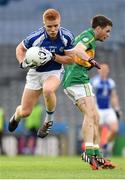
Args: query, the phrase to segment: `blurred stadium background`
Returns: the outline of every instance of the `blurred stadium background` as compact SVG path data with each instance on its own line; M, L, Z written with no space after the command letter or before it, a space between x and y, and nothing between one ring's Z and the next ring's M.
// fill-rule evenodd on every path
M116 81L118 93L120 97L120 102L123 114L120 124L119 132L114 149L114 155L121 155L125 156L125 107L125 71L124 73L125 65L125 25L124 21L125 17L125 0L107 0L103 1L97 0L79 0L75 1L69 0L8 0L0 0L0 75L0 106L4 108L5 114L5 122L3 142L5 150L8 155L16 155L19 151L19 147L17 138L21 137L25 135L25 131L23 123L18 128L15 133L11 134L7 131L7 124L10 117L14 111L16 106L20 103L20 100L24 86L25 80L26 72L20 69L16 60L15 53L15 49L18 43L31 32L39 28L42 24L42 14L45 9L50 8L56 8L61 12L62 18L62 26L63 26L71 30L76 35L78 34L90 26L90 21L91 17L97 14L104 14L113 20L113 29L111 34L111 38L104 43L97 43L97 59L101 62L106 62L110 65L112 78ZM55 116L55 123L51 133L55 136L50 136L44 140L37 139L37 147L36 154L45 155L65 155L67 154L72 155L80 153L80 145L81 141L80 128L82 121L82 117L75 106L72 103L64 94L62 88L60 88L57 93L58 99L57 108ZM90 73L90 76L95 74L96 70L93 69ZM40 104L43 104L42 100Z

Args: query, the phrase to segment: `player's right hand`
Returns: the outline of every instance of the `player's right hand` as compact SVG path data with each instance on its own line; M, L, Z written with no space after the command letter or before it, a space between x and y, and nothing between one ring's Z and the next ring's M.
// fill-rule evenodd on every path
M101 65L93 58L91 58L87 61L91 64L91 68L90 66L89 70L94 67L98 68L96 69L101 69Z
M37 67L35 63L33 62L29 63L28 64L26 59L25 58L24 61L20 63L20 68L25 69L30 68L34 68L35 69Z

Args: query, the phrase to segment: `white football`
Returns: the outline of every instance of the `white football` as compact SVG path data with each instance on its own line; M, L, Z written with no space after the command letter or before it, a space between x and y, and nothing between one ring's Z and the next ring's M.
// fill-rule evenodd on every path
M32 47L27 50L26 53L25 57L26 61L27 65L28 64L32 63L36 65L37 67L45 64L52 59L52 53L46 49L42 47L39 47L35 46L37 47Z

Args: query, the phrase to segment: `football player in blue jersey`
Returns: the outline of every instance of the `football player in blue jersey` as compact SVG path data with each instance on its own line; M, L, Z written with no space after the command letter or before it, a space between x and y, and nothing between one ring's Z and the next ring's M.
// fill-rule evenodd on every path
M81 58L89 60L90 57L84 52L77 53L79 52L79 48L74 49L74 37L72 33L68 30L60 26L61 20L60 14L57 10L53 9L47 9L43 14L43 22L44 26L32 33L27 37L17 46L16 51L16 57L19 63L20 63L20 67L24 69L29 67L29 71L28 71L26 79L26 84L23 93L21 103L22 104L17 107L15 112L9 121L8 129L11 133L16 129L21 119L30 115L34 107L41 95L43 95L46 109L46 115L44 123L42 127L38 131L38 136L42 138L47 136L52 126L53 122L53 116L55 111L56 105L56 91L60 85L62 76L63 68L62 64L68 64L73 63L73 57L74 53L79 55ZM31 63L28 65L25 56L27 49L34 46L42 47L48 50L53 54L52 59L44 65L38 66L40 67L35 68L35 65Z
M101 64L101 68L102 69L98 70L98 75L92 78L92 84L95 90L96 98L100 116L100 123L101 141L101 145L103 149L104 153L104 155L108 155L108 149L111 151L112 149L111 147L112 143L108 144L110 142L115 138L118 131L118 118L120 118L120 114L121 114L119 101L118 94L117 94L115 81L111 78L110 79L109 74L110 70L108 64ZM109 146L110 148L108 148Z
M41 95L43 95L46 109L46 115L45 120L43 126L39 129L38 134L39 137L43 138L48 135L50 129L53 123L53 115L55 111L56 105L56 95L55 93L59 86L61 81L61 75L63 71L62 64L69 64L73 62L72 56L70 56L72 50L74 46L74 37L72 33L68 30L62 27L60 27L60 23L61 19L60 14L57 10L53 9L47 9L43 14L43 22L44 26L34 32L30 34L17 46L16 51L16 57L20 65L20 67L24 69L30 66L27 75L26 79L26 83L22 97L21 104L17 107L15 112L9 121L8 131L13 132L17 127L21 119L30 115L34 107ZM53 59L45 64L44 66L40 66L35 69L33 64L28 65L25 61L25 56L27 49L33 46L43 47L50 51L53 55Z

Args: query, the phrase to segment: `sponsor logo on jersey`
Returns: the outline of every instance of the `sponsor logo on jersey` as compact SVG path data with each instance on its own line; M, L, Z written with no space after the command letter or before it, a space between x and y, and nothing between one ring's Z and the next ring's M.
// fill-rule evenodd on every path
M85 37L84 36L83 40L85 43L89 41L89 38Z

